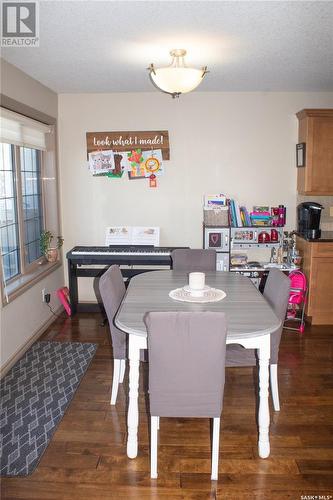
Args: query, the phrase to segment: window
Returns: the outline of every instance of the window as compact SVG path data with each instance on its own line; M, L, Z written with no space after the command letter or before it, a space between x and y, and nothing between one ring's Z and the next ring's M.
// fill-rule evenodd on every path
M1 244L4 278L6 283L26 269L42 256L39 246L40 234L43 228L42 192L41 187L41 151L36 149L22 147L4 143L0 143L0 192Z
M55 220L46 220L44 206L51 213L57 213L56 198L56 174L54 152L54 136L52 141L47 136L53 134L53 128L1 108L0 161L0 239L3 280L5 287L19 278L33 272L42 257L40 246L40 232L45 228L52 230L58 226L57 214ZM45 178L49 184L44 185ZM47 147L48 141L52 146ZM48 196L51 201L47 201Z

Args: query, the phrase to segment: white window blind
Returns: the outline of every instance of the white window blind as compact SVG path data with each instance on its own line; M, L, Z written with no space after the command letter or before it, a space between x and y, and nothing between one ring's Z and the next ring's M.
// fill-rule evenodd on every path
M51 127L37 121L28 118L0 107L0 142L2 142L42 150L47 150L46 144L47 144L46 136L51 132Z

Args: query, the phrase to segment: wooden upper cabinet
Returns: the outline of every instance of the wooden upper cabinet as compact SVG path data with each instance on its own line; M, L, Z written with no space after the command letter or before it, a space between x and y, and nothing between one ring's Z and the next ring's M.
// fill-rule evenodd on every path
M333 109L305 109L296 114L299 121L299 143L306 143L306 160L305 167L298 167L297 184L297 189L299 194L326 195L333 195Z

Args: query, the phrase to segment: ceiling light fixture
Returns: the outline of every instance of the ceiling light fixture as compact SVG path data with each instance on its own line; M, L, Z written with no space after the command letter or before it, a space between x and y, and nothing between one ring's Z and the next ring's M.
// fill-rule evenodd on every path
M174 49L169 52L173 59L169 66L160 68L155 68L152 62L148 68L149 72L149 75L152 82L160 91L170 94L174 98L183 93L187 93L195 89L201 82L208 71L206 66L200 69L192 68L187 67L184 59L187 51L183 49Z

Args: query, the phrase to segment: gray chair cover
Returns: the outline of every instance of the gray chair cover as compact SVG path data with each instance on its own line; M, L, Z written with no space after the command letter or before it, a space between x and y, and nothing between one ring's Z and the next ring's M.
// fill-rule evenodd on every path
M276 330L271 333L271 343L270 364L277 364L278 360L279 347L283 328L283 324L286 314L290 291L290 280L284 273L277 269L274 268L269 271L263 294L269 304L270 304L276 315L281 321L281 326ZM256 365L257 361L256 351L253 349L246 349L239 345L231 344L227 346L226 363L226 367L235 366L251 366Z
M152 416L171 417L220 417L222 411L225 375L226 329L225 313L205 312L151 312L146 314L144 319L148 333L150 410Z
M171 254L173 266L173 270L178 271L189 272L193 272L197 271L202 272L216 271L216 251L212 249L175 249Z
M125 293L125 287L122 275L118 265L112 265L101 277L99 281L99 288L103 303L104 308L108 319L111 336L113 352L113 357L116 359L126 359L127 355L127 335L116 327L113 321Z

